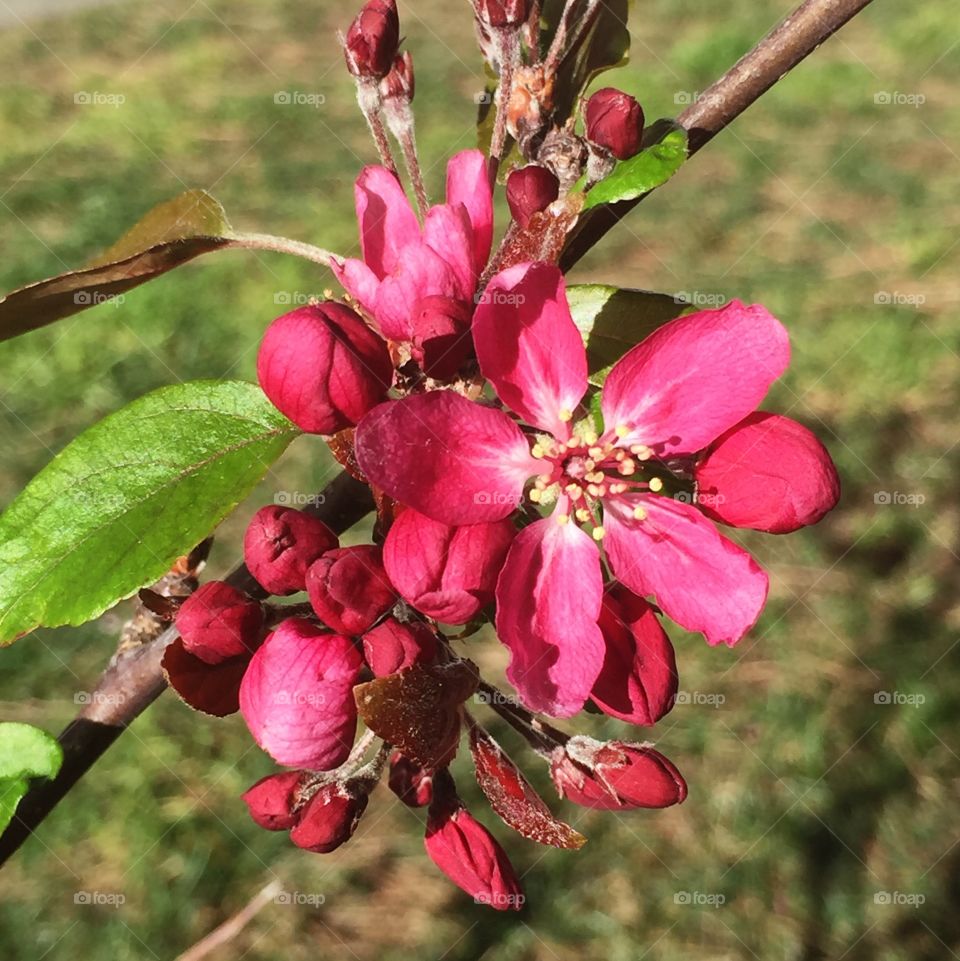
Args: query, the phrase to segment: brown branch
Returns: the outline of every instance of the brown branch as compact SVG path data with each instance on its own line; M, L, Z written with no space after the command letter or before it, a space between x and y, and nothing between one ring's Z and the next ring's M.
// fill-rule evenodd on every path
M868 4L872 0L806 0L777 26L677 118L689 134L689 154L695 153L744 111L779 80ZM642 200L642 196L633 200L595 208L582 218L570 239L560 261L561 268L566 272Z
M0 866L6 861L130 724L163 692L167 685L160 664L165 649L178 635L172 625L153 641L118 651L75 719L64 729L59 738L64 754L63 765L55 779L36 781L21 801L13 819L0 837ZM374 509L369 488L343 472L325 489L321 498L307 509L340 534ZM242 563L225 578L233 586L262 597L263 592Z

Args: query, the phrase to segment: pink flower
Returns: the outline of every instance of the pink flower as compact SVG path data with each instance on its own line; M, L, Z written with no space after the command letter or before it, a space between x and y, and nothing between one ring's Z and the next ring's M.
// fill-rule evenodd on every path
M422 229L397 177L382 166L366 166L357 181L355 193L363 260L347 259L332 266L340 283L373 318L383 336L393 341L418 341L418 319L424 315L435 327L439 301L431 299L432 310L425 310L419 303L428 298L443 298L453 302L444 314L455 319L465 305L471 308L479 277L488 259L492 242L493 210L485 156L478 150L465 150L450 159L447 170L446 203L429 208Z
M763 308L734 301L722 309L698 312L666 324L621 358L607 377L600 400L604 429L597 434L589 420L573 425L588 388L586 350L569 312L561 272L551 265L537 263L514 266L491 279L474 316L473 334L481 369L501 401L530 426L526 432L503 411L471 401L451 391L433 391L378 406L357 426L356 453L365 475L394 498L446 525L492 522L509 516L525 498L537 505L555 504L554 512L522 529L510 549L497 586L497 632L512 654L508 676L531 710L567 717L581 709L601 672L607 648L598 622L603 590L600 544L614 576L637 596L655 596L663 611L688 630L703 632L709 644L735 644L754 624L767 598L768 578L747 553L725 538L693 504L692 478L700 452L743 422L789 364L787 331ZM795 444L791 462L805 501L821 492L815 511L805 502L805 518L830 508L833 487L823 481L824 461Z
M287 618L267 638L251 660L242 681L239 694L240 710L256 743L282 765L317 770L331 770L345 761L353 744L357 721L353 690L362 666L362 659L352 641L344 636L324 633L303 618Z
M211 581L199 587L182 605L177 613L175 623L182 639L185 650L209 665L216 665L233 657L248 656L256 649L262 637L263 611L260 603L223 581Z

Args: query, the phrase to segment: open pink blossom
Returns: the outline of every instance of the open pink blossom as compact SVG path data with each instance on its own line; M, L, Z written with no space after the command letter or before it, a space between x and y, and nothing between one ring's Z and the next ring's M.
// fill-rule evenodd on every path
M445 525L490 522L509 516L525 497L541 507L554 503L554 513L525 527L512 544L497 586L497 632L512 654L508 675L530 709L569 717L583 706L600 674L607 648L597 623L602 601L601 544L614 576L637 596L655 596L662 610L686 629L703 632L709 644L734 644L754 625L767 597L768 578L748 554L723 536L694 504L693 473L700 453L751 413L789 363L786 329L763 308L734 301L719 310L701 311L666 324L625 355L607 376L601 398L603 431L575 418L588 389L586 356L582 338L571 317L560 270L548 264L534 263L514 266L491 279L474 316L473 335L481 369L501 401L530 426L524 430L506 413L447 391L434 391L377 406L359 423L356 438L357 459L368 478L395 498ZM833 488L809 479L825 472L823 459L794 446L791 464L806 496Z
M423 340L434 336L439 303L450 301L449 315L454 318L464 306L472 307L479 276L488 259L492 242L493 210L485 156L478 150L466 150L452 157L447 167L446 202L429 208L422 227L397 177L383 166L366 166L356 182L355 195L363 258L334 261L333 271L343 286L373 318L383 336L392 340L418 343L424 349ZM430 330L418 331L418 323L428 324ZM450 331L443 329L438 335L449 339ZM421 305L422 301L432 306L428 311Z

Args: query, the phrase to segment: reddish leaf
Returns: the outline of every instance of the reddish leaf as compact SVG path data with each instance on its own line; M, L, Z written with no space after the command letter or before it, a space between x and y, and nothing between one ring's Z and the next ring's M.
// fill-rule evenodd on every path
M477 780L495 813L522 836L539 843L565 849L579 849L588 840L569 825L557 819L514 763L487 731L473 722L470 727L470 744L476 770Z
M399 673L358 685L353 690L359 714L369 728L411 760L428 768L436 768L449 764L456 753L459 740L460 707L477 689L479 675L476 666L467 659L440 665L413 666Z
M196 710L213 716L222 717L235 713L239 710L239 690L241 681L249 663L249 658L244 656L231 658L216 665L209 665L184 649L182 639L178 638L166 648L161 663L162 669L170 685L185 703Z

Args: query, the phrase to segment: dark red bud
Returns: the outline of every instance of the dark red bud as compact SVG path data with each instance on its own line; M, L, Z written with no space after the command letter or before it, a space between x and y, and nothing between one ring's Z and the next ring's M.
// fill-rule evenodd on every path
M329 435L355 424L374 406L383 400L392 379L392 366L385 342L369 328L355 312L341 304L327 302L300 308L277 318L266 331L257 360L258 379L265 394L278 409L305 432Z
M453 299L438 295L423 298L417 302L412 315L413 330L412 355L427 375L439 380L452 380L472 349L472 341L470 333L471 313L469 306Z
M382 677L393 674L413 665L430 663L435 660L437 648L435 633L421 621L403 625L394 618L389 618L363 635L363 647L365 659L375 676Z
M399 752L394 752L390 760L389 779L389 787L403 803L411 807L422 807L430 804L433 798L433 774L430 770L408 758Z
M380 548L369 544L330 551L312 564L307 573L306 585L310 601L318 617L334 631L349 635L359 635L370 629L377 620L392 607L396 600L396 595L383 567Z
M292 828L299 819L299 815L294 813L294 809L299 799L298 793L300 785L307 772L297 770L284 772L268 776L260 780L250 787L241 797L247 805L251 818L260 826L268 830L286 830Z
M383 100L400 100L410 103L414 100L415 82L412 55L406 50L402 55L397 56L389 72L380 82L380 93Z
M514 26L518 26L526 22L530 14L530 0L474 0L474 6L477 16L484 25L496 28Z
M260 604L223 581L212 581L203 585L181 605L175 620L176 627L183 641L184 649L207 664L216 665L229 658L252 653L260 642L263 623L263 612Z
M322 521L302 511L277 505L261 508L252 518L244 537L244 560L251 574L270 594L284 596L304 590L308 567L326 552L339 546L338 538Z
M621 161L635 155L641 148L644 117L640 104L631 96L614 88L603 88L592 95L587 102L585 112L586 136L589 141L606 149Z
M551 758L551 776L560 795L579 805L596 809L663 808L683 801L687 793L686 784L676 767L663 755L647 746L616 741L602 742L580 735L570 738L566 745L555 749Z
M395 0L369 0L352 23L345 37L345 58L350 73L357 77L368 77L378 79L386 75L393 64L399 41L399 20Z
M330 853L351 838L368 803L368 786L349 781L343 784L328 784L321 788L302 809L298 822L291 831L290 838L298 847L317 853Z
M556 176L544 167L533 164L512 170L507 180L506 193L508 205L514 220L522 227L527 227L534 214L545 210L559 196L559 182Z

